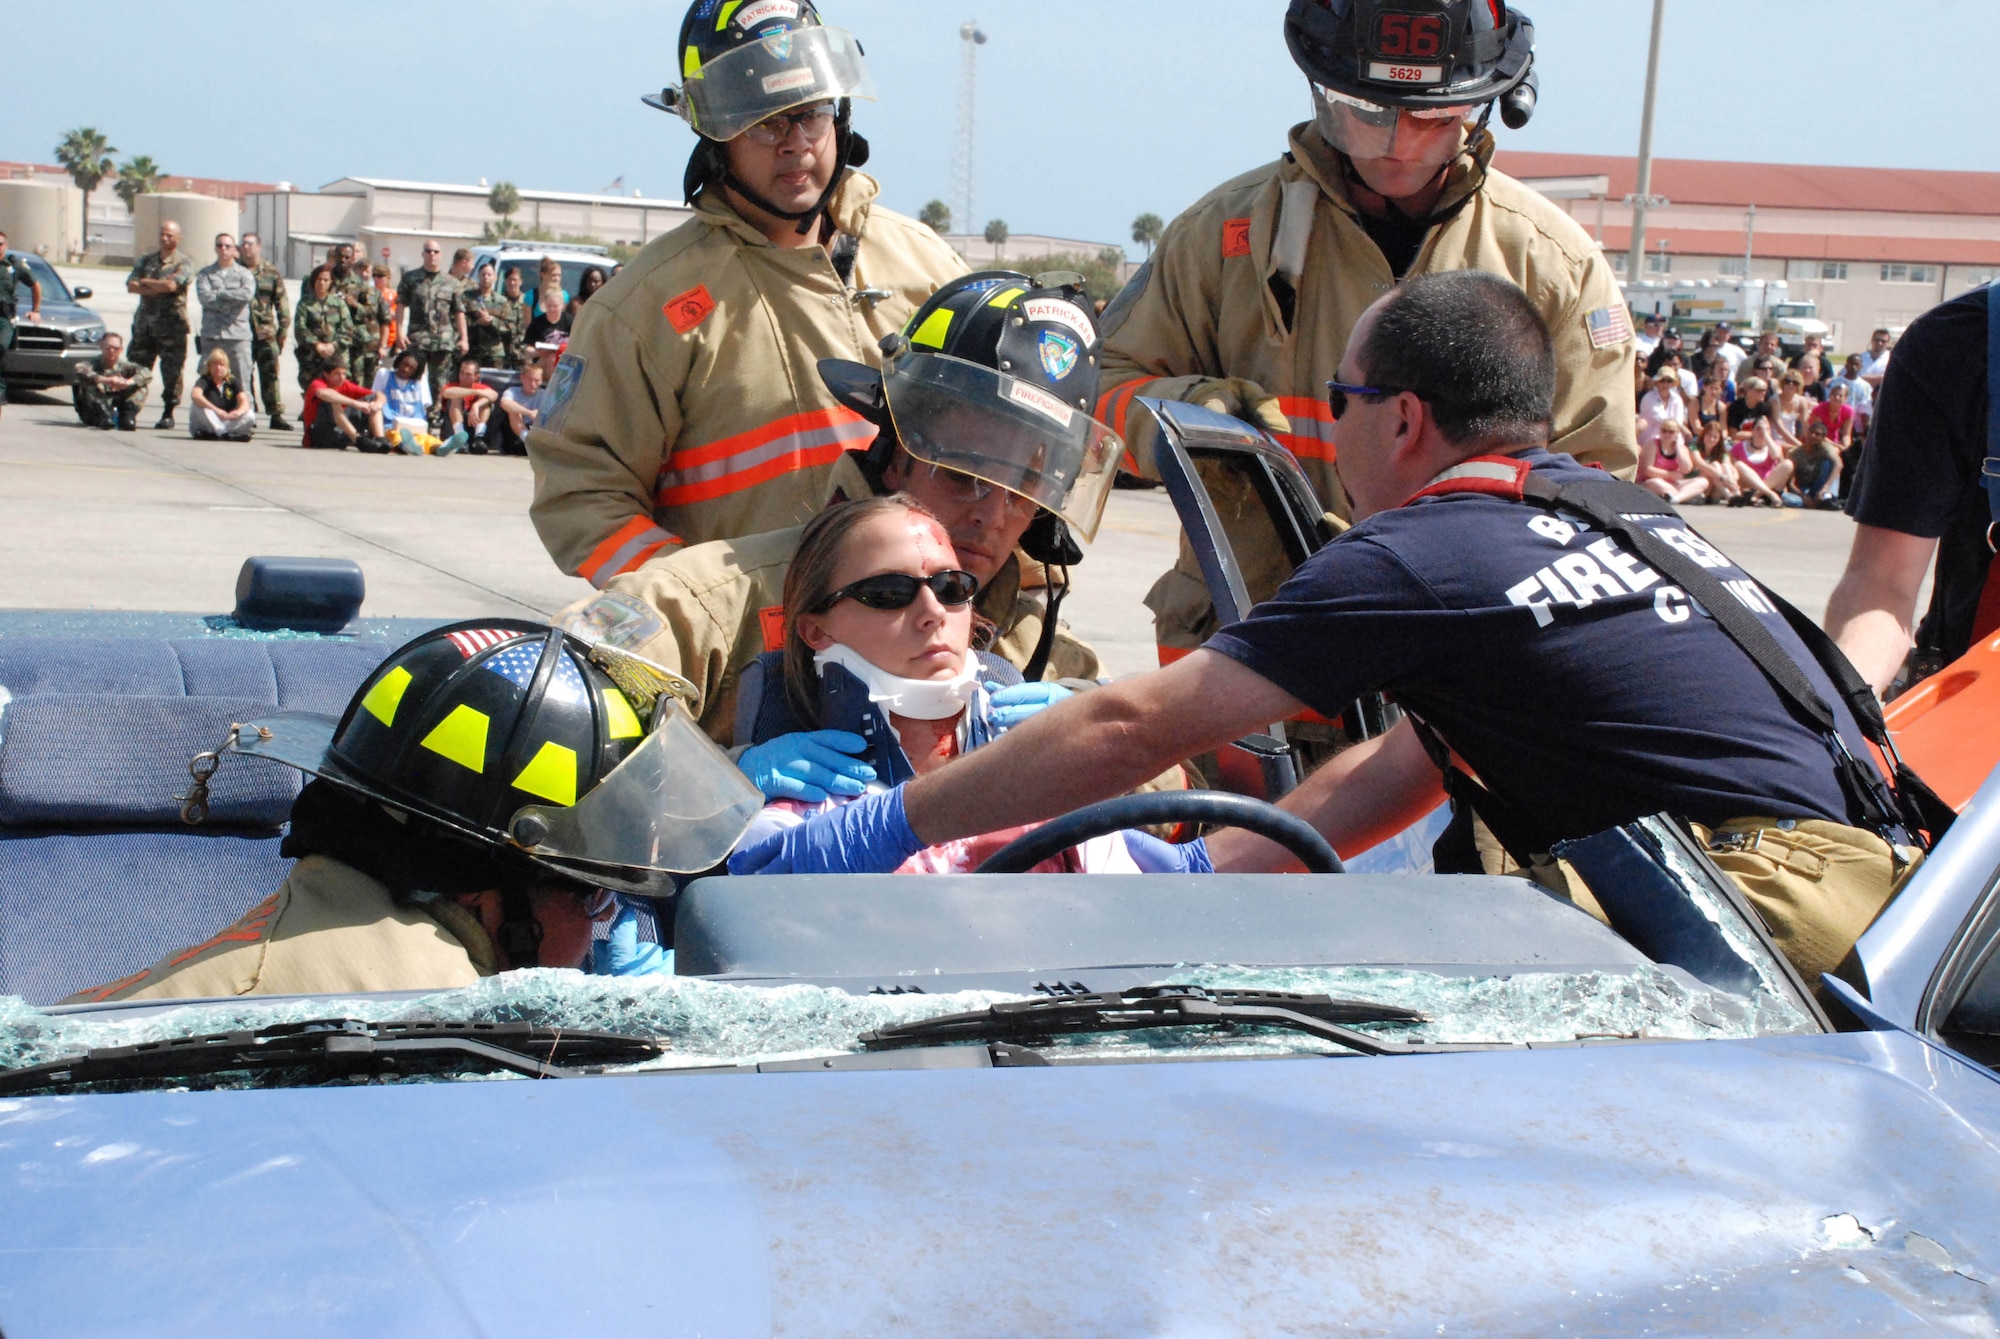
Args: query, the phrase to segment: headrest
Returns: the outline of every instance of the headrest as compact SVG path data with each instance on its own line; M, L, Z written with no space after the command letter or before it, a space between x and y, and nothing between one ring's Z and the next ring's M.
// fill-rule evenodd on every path
M46 693L12 699L6 706L0 741L0 827L180 825L180 796L190 787L189 761L197 754L220 747L232 724L271 714L272 704L252 698ZM276 827L284 822L300 786L300 773L268 760L226 756L210 784L209 824Z

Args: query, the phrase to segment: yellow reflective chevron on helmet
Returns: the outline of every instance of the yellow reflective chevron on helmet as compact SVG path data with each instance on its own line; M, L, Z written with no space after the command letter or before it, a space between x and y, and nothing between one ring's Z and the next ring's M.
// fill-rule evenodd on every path
M421 746L482 775L490 720L488 716L465 704L459 704L421 741Z
M514 788L564 806L574 805L577 795L578 761L576 751L552 742L545 742L512 783Z
M909 338L913 345L943 350L954 315L948 308L940 307L929 315Z
M735 11L741 7L743 0L728 0L719 8L715 31L720 32L725 31L729 22Z
M382 676L363 698L361 707L386 726L392 726L398 707L412 681L412 674L406 669L398 665Z
M1003 288L985 304L993 308L1005 308L1024 295L1028 291L1018 286L1012 286Z
M622 691L615 688L606 688L602 695L606 713L608 738L615 740L639 737L644 731L636 713Z
M699 52L693 45L686 48L684 55L683 74L684 79L695 79L701 77L701 62Z

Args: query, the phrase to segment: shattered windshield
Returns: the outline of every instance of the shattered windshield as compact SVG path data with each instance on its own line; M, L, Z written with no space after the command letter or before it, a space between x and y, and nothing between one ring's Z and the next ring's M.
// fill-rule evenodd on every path
M525 1023L541 1028L643 1036L665 1044L662 1056L615 1071L695 1069L859 1053L861 1034L1030 997L986 991L860 995L816 985L745 985L683 977L604 978L557 970L529 970L489 977L472 987L418 996L291 997L136 1010L45 1012L11 998L0 1002L0 1069L42 1065L95 1050L329 1018L382 1022ZM1426 1022L1361 1024L1362 1030L1387 1041L1445 1043L1557 1043L1578 1041L1735 1039L1816 1032L1816 1024L1789 1002L1761 989L1743 996L1703 985L1679 970L1648 965L1633 970L1456 975L1383 967L1267 968L1186 966L1163 970L1158 982L1223 990L1255 989L1315 993L1417 1009ZM1313 1036L1262 1027L1167 1027L1154 1030L1054 1037L1038 1048L1051 1062L1347 1053ZM253 1086L247 1078L200 1086ZM468 1066L465 1077L490 1077L490 1071Z

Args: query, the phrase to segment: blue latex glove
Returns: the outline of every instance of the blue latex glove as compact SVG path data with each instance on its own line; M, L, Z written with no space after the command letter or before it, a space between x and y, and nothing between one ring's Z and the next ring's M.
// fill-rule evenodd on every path
M790 733L749 748L739 757L738 766L768 798L821 802L833 796L859 796L877 776L873 766L851 755L865 750L868 741L850 732L835 730Z
M628 904L624 906L612 923L608 939L593 942L590 974L614 976L629 976L672 973L672 953L656 942L641 942L638 937L638 919L636 910Z
M731 854L728 863L731 874L889 873L924 847L905 817L903 788L899 786L841 805Z
M1130 855L1143 873L1214 873L1214 867L1203 838L1184 844L1169 843L1138 830L1125 830L1120 834Z
M1058 684L1047 682L1030 682L1001 688L996 682L985 684L993 709L991 719L996 726L1003 730L1019 725L1045 709L1074 695L1072 691Z

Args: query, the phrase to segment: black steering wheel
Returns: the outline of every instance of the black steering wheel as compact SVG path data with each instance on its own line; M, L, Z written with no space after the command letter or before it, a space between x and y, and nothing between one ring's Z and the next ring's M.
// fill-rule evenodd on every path
M1309 873L1344 874L1343 863L1325 838L1301 818L1261 800L1222 791L1194 790L1152 792L1128 795L1093 804L1055 819L1016 839L987 859L974 873L1020 873L1080 842L1129 828L1166 823L1194 823L1239 827L1278 843L1302 861Z

